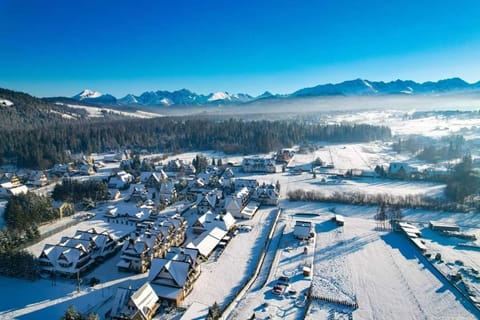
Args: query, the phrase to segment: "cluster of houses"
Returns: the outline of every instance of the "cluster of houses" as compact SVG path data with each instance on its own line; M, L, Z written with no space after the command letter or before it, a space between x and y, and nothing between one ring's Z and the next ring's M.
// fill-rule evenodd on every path
M152 319L162 303L167 303L173 305L178 305L183 299L193 289L193 284L200 274L200 267L198 261L198 251L194 249L175 247L171 247L166 255L162 258L154 258L148 276L148 280L139 288L135 290L130 287L121 287L117 289L113 299L112 306L107 315L108 318L117 320L136 319L147 320Z
M251 219L260 205L277 205L279 200L279 185L260 183L253 179L235 178L234 168L209 165L202 172L197 173L192 165L180 160L172 160L162 166L152 164L153 171L143 172L138 176L134 176L121 168L131 160L122 154L121 160L114 157L111 161L120 162L120 166L107 180L110 200L118 200L123 194L123 199L136 205L116 205L112 203L104 213L105 222L124 226L126 232L122 238L115 238L107 232L98 232L94 229L78 230L72 237L62 237L58 243L45 245L39 257L39 261L42 272L54 276L74 277L85 273L101 261L121 250L121 254L116 266L121 272L148 273L148 281L138 289L118 288L108 317L114 319L151 319L162 302L177 306L192 289L195 281L200 276L200 261L205 261L216 249L225 247L232 238L238 219ZM168 213L155 211L156 204L171 205L180 199L185 201L185 210ZM275 165L271 158L262 161L254 160L249 170L264 170L264 172L275 172ZM198 214L189 226L182 213L187 209ZM37 175L37 186L44 185L47 181L45 176ZM19 185L14 178L7 181L15 186ZM71 172L71 167L65 166L65 172Z
M77 230L75 234L71 237L62 237L60 241L56 244L46 244L43 249L38 259L41 270L44 274L57 275L72 277L82 274L98 262L107 258L116 252L117 244L117 240L112 237L108 232L98 232L93 228L86 230Z
M150 267L154 258L164 258L171 247L179 246L184 242L187 223L180 214L175 214L171 216L157 215L150 215L141 221L136 223L136 229L124 243L122 247L122 252L120 260L117 264L118 269L122 271L126 271L142 273L147 271Z
M387 175L393 178L412 179L425 179L444 180L450 176L452 172L451 170L444 168L431 168L431 167L423 169L416 167L404 162L393 162L389 164Z

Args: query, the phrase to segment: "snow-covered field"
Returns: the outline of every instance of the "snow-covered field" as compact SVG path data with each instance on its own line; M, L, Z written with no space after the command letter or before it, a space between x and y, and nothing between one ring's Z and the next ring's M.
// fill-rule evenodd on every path
M163 115L155 113L137 110L130 112L122 111L110 108L102 107L85 106L83 105L67 104L68 107L86 110L89 116L93 118L98 117L103 117L105 112L119 115L137 118L151 118L160 117Z

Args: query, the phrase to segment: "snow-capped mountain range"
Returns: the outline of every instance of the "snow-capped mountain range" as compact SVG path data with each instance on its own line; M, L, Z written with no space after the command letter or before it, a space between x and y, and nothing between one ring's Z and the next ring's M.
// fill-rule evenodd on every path
M275 95L267 91L256 97L244 93L232 94L222 91L205 95L195 93L186 89L174 91L147 91L139 95L128 94L124 97L117 98L109 94L103 94L99 92L87 89L72 97L74 100L105 105L153 105L163 106L182 105L213 105L242 104L259 100L272 99L290 99L308 97L333 96L370 96L393 95L417 95L440 94L459 92L466 93L480 90L480 82L471 84L459 78L452 78L434 82L430 81L421 83L410 80L399 80L388 82L357 79L334 84L329 83L298 90L290 94L280 95Z

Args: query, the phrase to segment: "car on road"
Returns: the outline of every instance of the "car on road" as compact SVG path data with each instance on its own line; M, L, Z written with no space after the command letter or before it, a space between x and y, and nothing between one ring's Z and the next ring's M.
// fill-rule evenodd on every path
M253 228L252 226L248 225L240 225L238 226L238 230L239 230L243 232L250 232Z

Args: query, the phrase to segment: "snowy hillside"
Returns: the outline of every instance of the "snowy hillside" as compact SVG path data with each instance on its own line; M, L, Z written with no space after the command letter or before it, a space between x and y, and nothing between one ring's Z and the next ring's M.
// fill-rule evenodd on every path
M5 99L0 99L0 106L12 106L13 104L14 103L9 100Z

